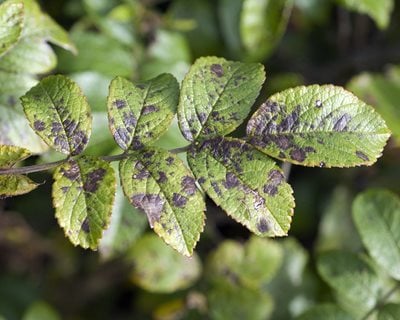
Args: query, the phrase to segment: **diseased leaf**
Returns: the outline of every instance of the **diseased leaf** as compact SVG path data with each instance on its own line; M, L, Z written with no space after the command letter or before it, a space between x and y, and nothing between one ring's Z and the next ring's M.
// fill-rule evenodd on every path
M297 318L297 320L322 320L320 319L329 320L354 320L354 318L336 305L332 304L319 304L312 308L307 311Z
M319 255L317 262L317 268L319 273L322 277L335 291L341 302L345 302L347 307L350 307L354 312L360 316L375 306L381 289L381 286L377 276L371 266L354 254L342 251L330 251Z
M400 319L400 304L390 303L387 304L383 306L384 307L379 308L377 320L395 320Z
M21 3L3 2L5 3L0 4L0 56L6 52L16 44L21 34L23 23L23 15L24 11L23 4Z
M163 242L160 238L153 234L146 234L138 240L129 252L127 256L128 262L132 261L134 266L131 275L131 280L136 284L146 290L153 292L168 293L184 289L192 285L200 275L201 271L201 265L200 260L196 254L189 258L181 255Z
M243 5L240 17L240 33L242 42L248 59L254 61L259 61L264 59L269 55L270 55L285 31L293 4L293 0L243 0Z
M378 1L370 0L337 0L338 3L342 5L351 10L366 14L370 16L375 22L377 26L381 29L385 29L389 26L390 20L390 16L394 7L394 0L382 0Z
M104 230L108 228L110 221L115 194L116 181L113 169L108 163L102 160L90 157L82 157L76 160L72 159L57 168L54 173L53 196L53 204L56 210L56 217L60 225L64 230L66 235L74 245L79 245L84 248L96 249L102 236Z
M178 109L178 116L180 128L185 138L190 141L222 135L225 135L231 132L239 126L247 116L258 95L265 78L265 73L262 65L228 61L222 58L212 57L200 58L194 63L183 81Z
M204 227L204 218L205 204L201 194L196 187L195 180L182 161L173 154L156 148L146 148L130 158L120 162L120 177L124 192L132 204L146 213L151 227L165 242L184 255L191 255Z
M219 137L203 141L198 147L193 147L188 153L188 162L199 183L212 200L237 221L241 223L254 233L261 236L285 236L289 230L294 206L291 186L286 183L282 172L275 162L249 144L242 140L231 138L223 138Z
M353 203L353 218L363 243L367 249L369 253L375 260L377 264L388 272L395 279L400 280L400 200L398 196L386 190L369 190L359 195Z
M141 84L135 85L124 78L118 77L113 80L110 85L110 90L108 98L108 112L110 128L116 142L123 149L139 149L148 144L158 139L162 134L166 132L174 116L178 102L179 89L179 85L174 77L169 74L162 74L157 77Z
M355 96L342 88L331 85L313 85L311 86L302 86L280 92L270 97L254 114L249 121L247 127L247 134L251 143L267 154L282 160L306 166L335 167L347 167L373 164L380 155L390 135L384 121L372 108L361 101Z
M7 145L0 145L0 169L5 168L11 167L12 166L17 162L25 159L31 155L31 152L27 149L15 146Z
M74 155L80 154L84 149L88 143L91 131L91 119L90 108L85 97L76 83L64 76L59 75L49 76L41 80L40 83L27 92L21 99L26 116L31 126L40 137L51 147L62 153Z

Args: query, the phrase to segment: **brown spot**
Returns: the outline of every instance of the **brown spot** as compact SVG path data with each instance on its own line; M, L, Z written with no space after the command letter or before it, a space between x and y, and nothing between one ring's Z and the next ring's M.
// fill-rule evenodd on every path
M146 105L148 106L144 106L142 110L142 115L146 115L150 113L159 111L159 108L153 105Z
M77 155L81 153L86 145L88 141L88 138L86 134L81 130L77 130L71 138L71 144L73 151L72 153L71 151L71 155Z
M185 206L187 202L187 198L186 197L182 195L177 193L173 193L173 199L172 197L173 204L177 207L181 208Z
M223 67L219 64L212 64L210 68L211 71L218 77L222 77L224 74Z
M34 123L34 129L37 131L43 131L45 128L45 123L43 121L37 120Z
M349 121L350 121L352 117L348 114L343 114L335 123L333 129L333 131L335 131L339 132L347 130L347 125Z
M125 107L126 106L126 102L125 101L120 99L116 99L113 103L117 108L117 109L121 109Z
M79 165L75 161L71 161L70 163L69 161L70 167L67 169L61 168L61 170L60 170L63 175L63 176L72 181L76 180L79 177L80 173Z
M294 148L296 149L291 150L290 155L291 159L292 159L299 162L303 162L306 158L306 153L303 149L299 148Z
M166 161L167 165L171 165L174 161L174 158L173 157L170 157L166 158Z
M286 132L291 131L297 126L298 126L299 119L301 107L299 104L293 111L293 112L286 116L276 128L278 132Z
M271 196L275 196L278 192L278 188L284 179L283 175L280 171L276 170L272 170L269 172L268 179L268 183L264 185L263 192Z
M182 191L186 193L186 194L190 196L194 194L195 194L196 190L195 180L194 178L189 176L184 176L181 182Z
M152 157L154 155L154 151L147 151L143 153L143 158L148 159Z
M151 175L150 174L147 170L143 168L144 169L140 170L137 174L134 174L132 178L138 180L142 180L147 178Z
M61 187L62 192L65 194L69 191L70 187L66 186L65 187Z
M137 136L134 136L131 143L130 148L134 150L138 150L143 148L144 146L140 140L141 139Z
M153 227L155 222L159 221L161 216L164 204L164 200L157 194L146 194L140 193L142 194L136 194L131 197L131 203L137 208L143 210L146 214L148 218L151 227Z
M306 146L304 149L305 152L308 153L315 153L316 151L313 147L309 146Z
M89 233L90 231L89 219L86 217L83 222L81 226L82 231L86 232L84 233Z
M161 171L158 171L159 178L157 180L158 183L163 183L167 181L168 179L165 173Z
M268 223L267 220L262 218L263 219L260 219L256 227L257 227L257 228L260 233L264 233L268 232L268 231L270 228Z
M93 192L97 191L98 187L98 184L102 181L104 176L106 172L106 170L102 168L100 168L92 171L88 174L85 182L83 186L83 190L87 192L93 193Z
M213 189L218 196L221 196L222 194L222 193L217 183L215 182L211 182L211 185Z
M200 177L198 180L199 183L202 184L207 180L203 177Z
M364 153L360 151L356 151L356 156L364 161L369 161L369 157Z
M239 181L235 174L231 172L227 172L226 174L226 178L223 184L226 189L230 189L238 186L239 185Z
M270 136L270 140L274 142L281 150L286 150L291 147L293 146L291 136L280 135L278 136Z

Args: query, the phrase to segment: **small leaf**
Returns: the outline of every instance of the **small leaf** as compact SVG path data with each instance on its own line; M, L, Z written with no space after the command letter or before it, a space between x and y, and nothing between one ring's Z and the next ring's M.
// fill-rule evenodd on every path
M371 256L375 259L376 263L388 272L395 279L400 280L400 200L398 196L386 190L370 190L359 195L353 203L353 217L358 231L361 237L363 243Z
M72 159L57 168L54 174L53 195L53 204L56 210L56 216L60 225L64 230L66 235L74 245L79 245L84 248L96 249L104 231L109 225L115 193L116 182L114 172L108 163L99 159L88 157L83 157L76 160Z
M287 25L293 4L293 0L276 0L272 1L268 0L243 0L243 5L240 18L240 33L242 42L249 60L256 61L265 59L269 55L270 55L285 31Z
M354 318L336 305L330 304L319 304L305 312L299 317L295 320L322 320L320 319L329 320L354 320Z
M337 0L338 3L342 5L351 10L366 14L370 16L375 22L380 29L385 29L389 26L391 13L394 7L394 0L382 0L378 1L362 0Z
M207 138L219 135L225 135L231 132L239 126L247 116L258 95L265 78L265 73L262 65L228 61L222 58L212 57L200 58L194 63L183 81L178 109L178 117L181 130L185 138L191 142L199 138Z
M289 229L293 212L294 204L291 187L286 183L282 172L274 161L242 140L231 138L215 138L206 141L191 150L188 154L188 161L191 168L202 187L212 200L237 221L243 224L251 231L260 236L285 236Z
M88 143L91 131L91 119L90 108L85 97L78 86L71 80L64 76L58 75L54 76L49 76L41 80L40 83L27 92L21 99L24 109L25 114L29 121L31 126L40 137L51 147L62 153L74 155L80 154L84 149Z
M153 234L146 234L137 241L128 254L128 261L133 260L134 269L131 274L131 278L134 283L148 291L162 293L168 293L184 289L192 285L200 275L201 271L201 265L200 260L196 254L189 258L183 256L165 244L163 241Z
M113 80L110 85L110 90L108 98L108 111L110 128L116 142L123 149L139 149L148 144L158 139L162 134L166 132L174 116L178 101L179 85L174 77L169 74L163 74L142 84L135 85L124 78L118 77Z
M330 251L319 255L317 263L317 268L319 273L322 277L336 292L341 301L345 301L347 306L350 306L354 312L360 315L370 310L376 304L381 288L378 278L373 269L364 261L356 255L342 251Z
M15 146L7 145L0 145L0 169L3 168L8 168L14 165L16 162L21 161L25 159L31 155L31 152L27 149Z
M23 175L0 175L0 199L13 196L20 195L27 193L37 188L38 184L37 184L27 177Z
M306 166L335 167L347 167L373 164L380 155L390 135L384 121L372 108L361 101L355 96L342 88L329 85L314 85L306 87L302 86L280 92L270 97L254 114L248 122L247 131L251 143L267 154L282 160Z
M130 158L120 162L120 177L124 192L132 204L146 213L151 227L165 242L184 255L191 255L204 227L204 219L205 203L195 184L195 180L180 159L168 152L155 148L146 148Z
M389 303L380 308L379 307L378 318L376 319L381 320L395 320L400 319L400 304L390 303Z
M0 56L10 49L18 41L21 34L23 24L24 12L24 8L22 3L5 2L0 5L0 23L1 27L0 32Z

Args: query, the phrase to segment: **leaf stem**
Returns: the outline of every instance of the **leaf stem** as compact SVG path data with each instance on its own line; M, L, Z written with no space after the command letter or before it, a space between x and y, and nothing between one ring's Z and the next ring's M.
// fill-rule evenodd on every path
M366 320L377 310L386 303L387 299L389 299L391 295L397 291L400 287L400 283L397 283L394 287L385 294L382 298L378 300L374 306L360 319L362 320Z
M288 162L283 162L281 167L283 171L286 183L287 182L288 182L291 170L292 164Z
M13 168L9 168L1 169L0 167L0 175L28 174L31 173L45 171L52 169L67 162L71 158L66 158L61 160L42 164L38 164L29 166ZM104 161L110 162L122 160L128 158L132 154L125 152L120 154L100 157ZM169 152L176 154L184 152L188 150L191 145L186 146L169 150Z

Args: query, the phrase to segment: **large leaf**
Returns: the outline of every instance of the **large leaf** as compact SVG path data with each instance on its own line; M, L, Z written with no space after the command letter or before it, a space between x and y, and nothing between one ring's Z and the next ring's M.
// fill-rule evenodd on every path
M243 6L240 19L240 31L242 43L246 52L247 58L254 61L258 61L263 59L270 54L282 36L285 30L290 14L293 3L293 0L243 0Z
M202 187L214 202L222 208L229 215L256 234L262 236L285 236L289 230L294 206L294 201L291 187L286 183L282 172L275 162L249 144L242 140L231 138L214 138L205 141L198 146L192 148L188 154L188 161L191 168Z
M320 319L329 320L353 320L354 318L339 307L335 305L331 304L321 304L317 305L301 315L300 317L296 318L296 320L322 320Z
M149 291L164 293L172 292L186 288L193 284L201 274L201 265L200 260L196 254L189 258L181 255L163 242L160 238L153 234L146 234L138 240L129 252L127 256L128 262L132 262L133 268L131 275L132 281L139 286Z
M23 25L23 4L21 3L5 2L0 5L0 56L6 52L15 45L19 38L20 37Z
M376 263L388 272L395 279L400 280L400 200L398 196L386 190L370 190L359 195L353 203L353 216L357 229L366 248L371 256L375 259Z
M221 135L225 135L231 132L239 126L247 116L253 103L258 95L265 78L264 70L262 64L250 64L228 61L222 58L212 57L200 58L194 63L183 81L178 109L178 117L181 130L185 138L191 142L199 138L206 138Z
M72 159L57 168L54 173L53 196L53 204L56 210L56 216L60 225L64 230L66 235L74 245L79 245L84 248L96 249L102 236L103 231L108 228L110 220L115 193L116 182L115 178L114 171L107 162L99 159L88 157L83 157L76 160Z
M34 87L21 98L25 114L29 121L31 126L40 137L50 146L60 152L67 154L76 155L81 153L88 143L91 131L91 119L90 108L86 99L77 85L73 81L62 75L49 76L41 80L39 84Z
M380 308L378 314L378 320L395 320L400 319L400 304L389 303Z
M0 199L13 196L24 194L29 192L39 186L27 177L23 175L2 175L1 170L13 166L17 162L23 160L31 155L30 151L26 149L13 146L5 145L0 145L0 195Z
M366 14L370 16L375 22L380 29L386 29L390 22L390 16L394 7L394 0L382 0L378 1L370 0L337 0L338 3L342 5L351 10Z
M340 87L329 85L314 85L310 86L302 86L280 92L272 96L254 113L247 126L247 133L251 143L259 149L271 156L290 162L307 166L334 167L347 167L373 164L380 155L390 133L381 117L370 107L349 92Z
M133 205L142 210L147 214L150 225L159 236L163 238L165 242L184 255L191 255L204 227L204 218L205 204L199 191L196 187L194 178L182 162L175 155L157 148L147 148L128 159L121 161L120 166L120 173L121 181L125 194Z
M124 78L118 77L113 80L110 85L110 90L108 98L108 112L110 128L116 142L123 149L139 149L148 144L158 139L162 134L166 132L174 116L178 102L179 89L179 85L174 77L169 74L162 74L155 78L144 83L135 85Z
M374 307L378 299L381 288L378 278L371 266L355 254L342 251L330 251L319 255L317 262L317 268L319 273L322 277L335 291L340 301L346 304L342 307L350 308L355 314L362 315Z

